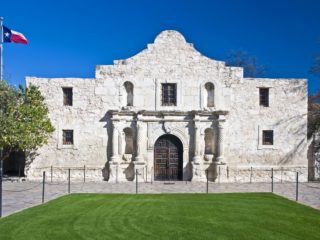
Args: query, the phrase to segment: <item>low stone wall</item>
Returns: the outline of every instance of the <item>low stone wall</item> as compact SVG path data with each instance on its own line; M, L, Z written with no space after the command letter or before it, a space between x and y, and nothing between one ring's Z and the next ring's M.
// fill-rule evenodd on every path
M33 168L26 171L26 175L28 180L33 181L42 181L43 177L43 172L45 172L46 177L46 181L63 182L67 182L69 177L69 168L70 170L70 178L71 182L95 181L103 181L105 178L105 168L99 167L72 167L68 168L64 167L63 168L59 167L46 167L44 168Z
M235 167L223 165L219 165L215 168L209 169L208 175L209 181L213 182L226 183L239 182L243 183L256 182L271 182L272 171L273 173L273 178L274 182L296 182L297 171L299 176L299 182L308 182L308 168L302 167L247 167ZM103 181L108 180L109 171L105 168L101 167L70 167L70 179L72 182L95 181ZM44 168L32 168L26 171L27 179L33 181L42 181L44 170L46 173L46 181L64 182L68 181L69 172L69 168L63 167L64 168L54 167L46 167ZM142 181L146 181L148 182L153 181L153 171L147 171L143 168L139 173L139 177ZM201 174L199 169L197 172L201 177L194 178L190 181L201 182L205 182L207 174L205 169ZM120 172L117 175L117 182L128 182L127 178L121 178Z
M260 167L237 167L219 166L218 169L217 181L230 183L233 182L243 182L241 183L250 182L271 182L271 177L273 173L273 182L296 182L297 171L299 176L299 182L308 182L308 168L302 167L276 167L272 168Z

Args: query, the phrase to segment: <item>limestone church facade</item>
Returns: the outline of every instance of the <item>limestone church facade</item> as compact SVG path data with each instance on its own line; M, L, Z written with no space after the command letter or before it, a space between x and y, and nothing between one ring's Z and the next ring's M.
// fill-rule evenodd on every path
M162 31L145 50L128 59L114 61L114 65L101 65L96 67L95 79L73 78L46 78L26 77L26 83L38 86L44 96L55 131L47 145L40 148L28 158L26 165L26 174L29 179L40 179L44 170L50 175L50 168L55 179L66 179L68 167L72 169L72 179L82 179L82 168L87 169L86 176L90 180L125 181L134 181L136 169L139 173L139 178L146 181L186 180L197 181L206 181L207 175L210 181L232 182L249 180L247 170L252 167L258 170L265 170L285 168L303 171L307 171L307 81L303 79L285 79L243 78L243 68L226 66L224 62L211 59L202 55L176 31ZM260 181L270 181L270 171L261 171L258 176Z

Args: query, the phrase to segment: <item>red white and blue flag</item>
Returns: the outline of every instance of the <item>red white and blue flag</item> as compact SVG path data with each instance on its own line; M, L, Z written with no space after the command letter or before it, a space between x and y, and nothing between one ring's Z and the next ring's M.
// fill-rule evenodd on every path
M10 29L4 26L3 27L3 42L13 43L28 44L28 40L26 38L23 34Z

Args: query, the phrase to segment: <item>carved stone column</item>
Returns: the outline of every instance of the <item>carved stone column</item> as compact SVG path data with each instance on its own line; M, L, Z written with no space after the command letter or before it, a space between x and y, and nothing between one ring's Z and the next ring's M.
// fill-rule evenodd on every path
M140 181L144 182L146 178L144 168L145 170L145 162L143 156L143 147L142 147L144 135L144 124L143 122L138 120L137 123L137 141L136 145L137 147L136 151L137 155L135 158L134 165L134 171L135 177L137 173L138 175L138 181Z
M225 118L223 117L219 117L218 124L218 130L217 147L217 156L216 160L219 162L222 162L224 158L224 128Z
M194 154L192 166L192 180L195 181L205 181L205 173L202 165L200 153L201 142L200 137L200 120L195 115L194 124Z
M135 159L138 162L143 162L144 160L142 154L142 149L143 133L143 122L139 121L137 123L137 147L136 151L137 155Z
M199 163L201 158L200 155L200 130L198 125L200 124L195 121L194 130L194 153L193 162L195 163Z
M119 153L119 132L117 128L117 125L114 121L112 125L113 127L112 144L112 155L111 160L114 164L115 163L119 162L120 158Z
M112 155L109 164L109 182L118 182L119 176L119 162L120 158L119 153L119 133L117 127L117 122L113 122L112 125L113 129L112 138Z
M196 123L195 122L194 133L194 153L193 162L195 163L199 163L200 161L200 151L199 147L200 137L200 130Z

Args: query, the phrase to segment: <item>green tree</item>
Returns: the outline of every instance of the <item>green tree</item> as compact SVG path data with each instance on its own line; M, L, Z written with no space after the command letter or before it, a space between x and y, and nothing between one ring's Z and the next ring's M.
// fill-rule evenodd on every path
M312 137L315 132L320 131L320 91L319 91L313 95L309 96L308 101L308 138Z
M313 66L311 67L310 72L319 77L320 77L320 54L316 54L318 55L315 55L314 60L315 62Z
M27 88L19 87L19 89L14 88L6 83L5 81L0 81L0 148L4 150L5 154L0 159L3 160L7 158L12 151L31 151L36 149L44 144L46 144L50 136L54 129L48 116L48 109L44 102L44 99L37 87L31 85Z
M308 137L311 137L315 132L320 131L320 90L319 90L314 94L310 96L309 95L308 104ZM320 54L316 54L314 58L314 65L310 68L310 72L316 76L319 77L318 79L320 80ZM318 87L320 83L319 81L318 85Z
M266 67L257 64L257 60L256 57L248 55L246 52L242 51L231 51L229 55L227 56L226 60L226 64L227 66L231 66L242 67L244 70L244 76L246 77L250 77L254 78L255 77L261 77L266 71Z

